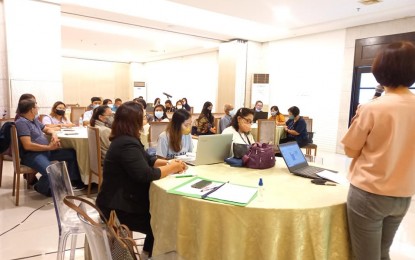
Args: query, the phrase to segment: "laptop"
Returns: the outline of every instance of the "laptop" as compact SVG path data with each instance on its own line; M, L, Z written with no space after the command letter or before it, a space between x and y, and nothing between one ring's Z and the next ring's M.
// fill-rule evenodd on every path
M196 166L197 165L203 165L219 163L224 162L225 158L229 157L233 136L233 134L215 134L213 135L200 135L198 138L198 142L196 152L196 156L194 160L186 160L185 162L190 165Z
M265 112L261 111L259 112L255 112L254 115L253 122L255 122L259 119L268 119L268 112Z
M278 146L286 164L290 172L296 175L303 177L315 179L322 179L316 173L326 170L333 172L335 172L328 169L312 166L309 165L296 141L280 144Z

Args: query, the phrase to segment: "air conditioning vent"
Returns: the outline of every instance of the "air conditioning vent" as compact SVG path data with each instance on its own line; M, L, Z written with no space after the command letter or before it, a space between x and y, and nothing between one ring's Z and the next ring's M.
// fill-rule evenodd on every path
M253 74L253 83L256 84L268 84L269 82L269 74Z

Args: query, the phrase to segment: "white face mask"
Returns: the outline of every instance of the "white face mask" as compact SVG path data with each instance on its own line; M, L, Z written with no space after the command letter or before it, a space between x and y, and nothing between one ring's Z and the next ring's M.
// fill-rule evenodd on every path
M164 113L162 112L164 111L155 111L155 117L159 119L161 119L162 118Z
M278 112L274 111L272 112L271 113L272 117L273 116L277 115L277 113Z
M178 109L182 109L182 105L178 105L177 108Z
M233 117L235 113L235 110L234 109L229 111L229 115Z
M97 104L96 104L91 107L94 109L98 107L100 106Z
M106 105L112 109L114 105L112 104L110 104Z

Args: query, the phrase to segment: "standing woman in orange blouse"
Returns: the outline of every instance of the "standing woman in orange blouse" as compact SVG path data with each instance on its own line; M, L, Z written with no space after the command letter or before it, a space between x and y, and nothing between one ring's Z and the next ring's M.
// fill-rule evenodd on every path
M271 112L271 117L270 115L269 120L275 120L276 124L281 126L285 125L285 116L281 113L280 112L278 106L272 106L270 110Z

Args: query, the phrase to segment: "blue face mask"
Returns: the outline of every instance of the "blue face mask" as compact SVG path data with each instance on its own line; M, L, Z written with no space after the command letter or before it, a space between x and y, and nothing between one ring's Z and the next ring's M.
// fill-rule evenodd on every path
M294 117L295 116L291 115L290 114L289 119L294 119Z
M164 111L155 111L155 113L154 113L156 117L156 118L161 119L162 118L164 113L162 112Z
M230 110L229 113L230 116L233 117L235 113L235 112L234 108L233 110Z

